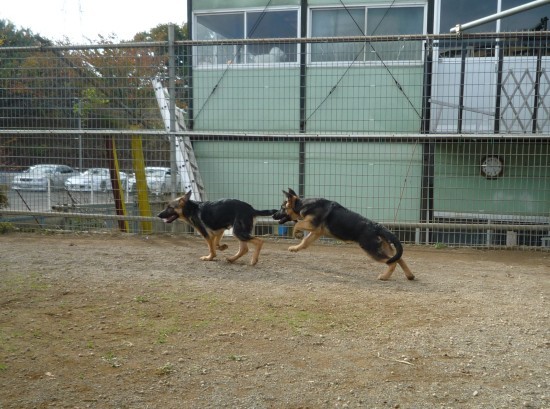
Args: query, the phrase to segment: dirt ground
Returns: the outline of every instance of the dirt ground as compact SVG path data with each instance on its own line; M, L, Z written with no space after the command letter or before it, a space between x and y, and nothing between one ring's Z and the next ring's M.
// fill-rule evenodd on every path
M0 236L0 408L438 408L550 408L550 307L550 256L549 252L459 249L405 246L405 259L418 278L409 282L398 268L389 282L375 279L385 267L370 260L358 247L350 244L320 243L298 254L288 252L286 247L298 241L267 238L258 264L251 268L248 255L234 264L228 264L220 253L216 261L199 261L207 253L205 243L196 236L92 234L53 234L11 233ZM227 237L228 255L236 251L236 241Z

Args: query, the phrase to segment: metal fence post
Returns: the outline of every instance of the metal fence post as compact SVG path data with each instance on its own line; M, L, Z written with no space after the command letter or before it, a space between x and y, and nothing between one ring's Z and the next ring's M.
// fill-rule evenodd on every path
M170 187L172 200L174 199L178 190L177 177L177 171L178 171L176 155L176 137L174 133L176 132L176 119L175 88L176 81L175 62L175 48L174 44L175 38L174 29L174 25L168 25L168 42L169 64L168 70L169 76L169 84L168 88L169 94L170 129L170 155L171 177L171 185Z

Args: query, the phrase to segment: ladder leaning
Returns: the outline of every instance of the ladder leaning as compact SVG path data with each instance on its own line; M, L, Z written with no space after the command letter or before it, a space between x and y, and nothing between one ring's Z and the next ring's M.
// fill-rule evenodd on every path
M191 141L188 136L178 136L176 138L176 159L178 172L180 173L180 186L182 193L192 189L192 196L193 200L203 201L207 200L204 185L202 181ZM170 131L169 93L158 78L153 78L152 82L158 104L166 129ZM187 131L185 123L185 110L176 107L175 113L176 119L176 132Z

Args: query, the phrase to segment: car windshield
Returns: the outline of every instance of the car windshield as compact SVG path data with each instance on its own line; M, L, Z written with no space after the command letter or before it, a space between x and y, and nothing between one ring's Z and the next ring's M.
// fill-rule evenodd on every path
M49 166L40 165L36 165L29 168L28 172L31 173L53 173L55 169L55 167Z
M165 175L166 173L166 171L161 169L147 169L146 172L147 176L157 177L161 177Z
M103 169L89 169L82 174L84 175L102 175L106 174L106 171Z

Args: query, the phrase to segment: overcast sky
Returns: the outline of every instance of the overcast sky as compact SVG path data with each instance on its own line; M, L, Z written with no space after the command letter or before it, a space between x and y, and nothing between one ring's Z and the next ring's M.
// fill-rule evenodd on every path
M142 0L1 0L0 11L0 19L10 20L17 28L28 28L34 33L55 41L67 38L73 43L88 43L98 39L98 35L108 36L114 33L119 40L131 40L136 33L148 30L160 24L174 23L180 25L187 21L186 0L164 0L160 1Z

